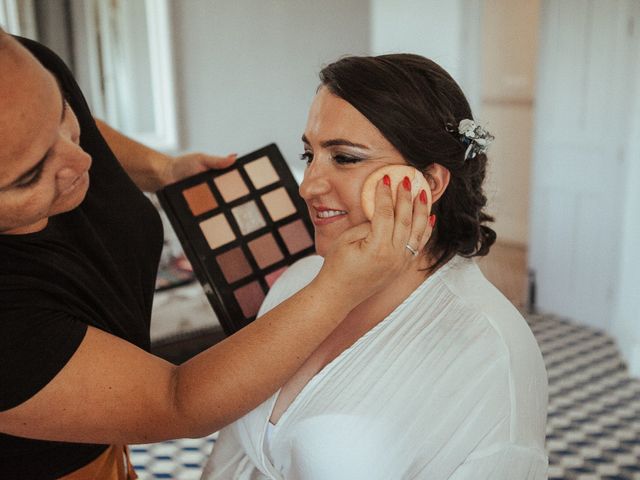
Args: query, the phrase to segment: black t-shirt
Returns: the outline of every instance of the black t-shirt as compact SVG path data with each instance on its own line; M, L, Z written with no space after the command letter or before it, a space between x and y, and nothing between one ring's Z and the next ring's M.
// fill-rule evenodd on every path
M81 126L80 145L93 159L90 171L90 186L86 197L80 206L69 212L52 217L43 231L24 235L0 235L0 410L7 410L24 402L44 387L66 364L83 340L88 324L122 338L144 349L149 350L149 329L155 278L162 245L162 226L155 208L133 183L116 159L98 130L83 96L71 74L60 58L43 46L29 40L19 39L38 60L57 77ZM105 450L106 446L31 440L0 434L0 478L56 479L87 464Z

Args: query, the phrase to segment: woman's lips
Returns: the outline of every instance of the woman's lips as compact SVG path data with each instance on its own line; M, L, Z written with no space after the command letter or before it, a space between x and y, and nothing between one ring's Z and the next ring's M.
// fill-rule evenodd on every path
M312 215L311 215L314 225L319 226L325 225L333 223L342 219L349 213L343 210L333 209L325 207L312 207L311 210Z

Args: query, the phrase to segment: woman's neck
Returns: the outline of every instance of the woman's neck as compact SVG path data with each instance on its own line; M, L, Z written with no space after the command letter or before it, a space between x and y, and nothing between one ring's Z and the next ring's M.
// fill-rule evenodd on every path
M414 265L389 286L373 295L353 309L345 319L334 331L326 341L324 347L337 353L352 344L384 319L392 312L433 273L426 273L426 268L429 264L430 258L421 257Z
M348 318L353 316L357 318L366 319L366 323L372 323L376 324L386 317L418 288L430 274L425 270L430 263L430 259L423 256L416 261L414 266L396 279L391 285L376 293L360 304L351 311Z

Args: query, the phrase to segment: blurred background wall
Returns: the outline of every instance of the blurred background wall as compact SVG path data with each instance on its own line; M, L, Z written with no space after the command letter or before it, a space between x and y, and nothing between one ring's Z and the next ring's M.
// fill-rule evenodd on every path
M171 54L172 87L177 137L174 151L247 152L271 142L277 142L299 180L302 176L301 142L307 111L318 83L317 74L323 65L345 54L377 54L407 50L430 57L446 68L463 87L478 119L496 135L486 189L500 242L495 250L507 260L499 279L505 291L513 287L512 301L522 307L534 300L527 289L527 269L535 274L537 293L534 306L613 333L635 375L640 375L640 153L637 133L640 129L640 2L633 0L298 0L251 1L247 0L168 0L168 28L163 37ZM84 79L82 53L91 45L73 39L86 27L77 11L100 2L122 7L145 0L0 0L0 23L14 27L55 47ZM16 12L34 10L36 19L18 18ZM97 86L83 85L87 92ZM161 0L144 5L165 4Z

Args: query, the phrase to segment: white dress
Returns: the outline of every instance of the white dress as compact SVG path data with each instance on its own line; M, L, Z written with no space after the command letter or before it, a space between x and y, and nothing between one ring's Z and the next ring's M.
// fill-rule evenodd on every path
M457 256L419 286L399 307L314 376L266 435L277 394L239 420L222 430L203 473L203 479L372 480L418 479L439 480L538 480L547 478L547 459L544 448L547 400L547 375L538 346L522 315L483 276L475 262ZM306 285L318 273L323 259L311 256L294 264L271 289L261 309L261 315Z

